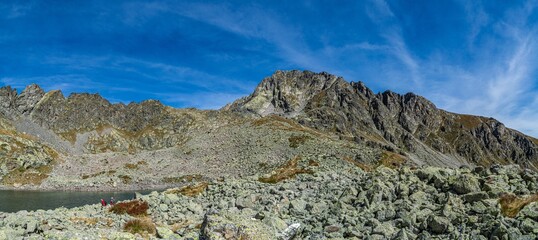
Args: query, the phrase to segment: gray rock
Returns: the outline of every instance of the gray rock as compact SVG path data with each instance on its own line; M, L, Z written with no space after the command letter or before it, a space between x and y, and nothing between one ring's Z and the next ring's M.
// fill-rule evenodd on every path
M469 174L462 174L453 182L452 187L452 188L456 193L461 194L465 194L473 192L477 192L480 191L480 185L477 178Z
M438 216L431 216L428 220L428 227L432 232L437 234L448 233L451 227L451 225L450 221L446 218Z
M279 235L278 239L281 240L289 240L294 239L295 236L300 232L301 224L297 223L294 223L288 227L280 234Z
M295 199L291 201L290 202L290 211L291 211L297 214L304 214L305 212L306 205L306 201L305 201L301 199Z
M277 232L283 232L288 226L285 221L277 217L273 216L268 216L263 219L262 222L273 229Z
M523 221L521 223L520 229L525 233L529 233L538 234L538 222L535 221L527 218L528 219L523 219Z
M252 198L252 196L248 195L250 196L241 196L236 199L235 206L240 209L245 208L253 208L254 206L254 202Z
M465 202L469 203L473 203L474 202L483 200L489 198L489 196L486 192L480 191L482 192L473 192L463 195L462 198Z
M162 212L167 212L168 210L169 209L167 204L160 204L159 206L159 210Z
M176 235L173 231L166 227L158 226L156 228L157 236L164 239L179 239L179 235Z

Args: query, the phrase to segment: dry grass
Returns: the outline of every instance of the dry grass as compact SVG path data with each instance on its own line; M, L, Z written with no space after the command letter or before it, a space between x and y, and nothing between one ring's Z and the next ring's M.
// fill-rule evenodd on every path
M49 165L41 166L35 169L26 169L20 168L12 171L3 177L2 183L6 185L13 185L17 184L26 185L30 184L35 185L40 185L44 179L48 178L49 174L52 170L52 163L47 164Z
M132 182L132 178L130 176L124 175L119 175L121 176L117 176L122 180L122 183L127 184L131 183Z
M311 170L298 167L298 163L301 158L300 156L296 156L296 157L287 162L287 163L274 171L273 171L271 175L267 177L260 177L259 180L260 182L269 183L277 183L284 180L292 178L299 174L311 174L315 173Z
M86 225L92 225L90 226L96 225L99 221L99 219L94 217L87 218L83 217L73 217L69 219L74 223L82 223Z
M149 207L148 203L144 201L134 200L126 202L121 202L114 205L108 210L111 212L117 214L127 214L133 216L143 216L147 215L147 211Z
M350 157L344 156L342 159L360 168L364 171L366 172L370 172L374 170L374 166L372 166L368 164L362 163L355 160Z
M316 167L321 165L316 161L312 160L311 160L310 159L308 165L311 166L315 166Z
M58 133L58 135L59 135L66 140L72 144L76 144L77 132L73 130L70 130L70 131Z
M176 177L165 177L163 178L163 182L168 183L177 183L188 182L199 181L202 179L202 175L196 174L192 175L187 175Z
M394 169L400 168L407 160L405 157L399 154L392 152L385 151L382 155L381 158L378 163L386 167Z
M291 136L288 138L289 144L289 146L293 148L296 148L303 144L307 141L311 139L313 139L309 136L305 135L299 135L301 136L293 135L295 136Z
M106 174L109 176L110 176L116 173L116 171L114 170L110 170L108 171L103 171L96 173L88 175L82 175L81 177L82 179L86 179L95 177Z
M537 202L538 200L538 194L536 194L526 197L520 198L513 194L504 194L499 198L499 202L501 206L501 212L504 216L512 218L516 217L520 210L527 205L533 202Z
M201 182L196 184L184 186L180 188L176 188L167 190L165 193L170 194L181 194L186 196L193 197L198 195L205 191L209 185L207 182Z
M148 234L153 235L155 235L156 231L156 229L155 225L151 219L149 218L136 218L138 219L129 220L129 221L125 223L124 228L123 226L124 231L134 234L148 235Z
M0 135L6 135L15 138L21 138L27 140L33 141L37 141L37 138L34 136L27 134L15 131L15 130L4 129L0 129Z
M129 169L133 170L138 169L138 165L136 164L130 163L126 163L125 165L124 163L124 167L127 169Z
M194 223L192 220L191 220L185 219L187 220L182 220L181 222L177 222L175 223L171 226L171 230L174 232L177 232L188 227L190 225Z
M461 124L467 129L473 129L479 126L483 121L487 120L482 117L470 115L458 115L455 121Z
M251 125L258 126L269 126L270 128L288 131L302 132L311 134L318 137L323 136L323 134L311 128L306 127L290 119L285 118L277 115L271 115L254 120Z

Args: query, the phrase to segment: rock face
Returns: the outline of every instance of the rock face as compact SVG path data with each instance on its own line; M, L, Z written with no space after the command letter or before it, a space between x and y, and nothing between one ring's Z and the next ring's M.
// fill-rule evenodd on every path
M423 97L410 93L402 95L389 91L375 94L362 83L348 82L341 78L327 73L315 73L307 71L277 71L273 76L264 79L250 96L243 98L224 108L226 110L258 116L276 114L293 119L306 126L326 131L331 131L352 138L356 141L393 148L409 153L409 157L417 163L444 166L458 166L465 163L488 165L492 163L516 163L526 167L537 169L538 163L538 148L535 139L508 128L494 119L482 117L450 113L439 109L432 103Z

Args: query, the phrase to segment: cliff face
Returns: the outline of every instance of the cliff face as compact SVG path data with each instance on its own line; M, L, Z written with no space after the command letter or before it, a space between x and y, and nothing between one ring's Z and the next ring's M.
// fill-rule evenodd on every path
M273 75L263 80L252 94L227 106L225 110L260 116L276 114L291 118L306 126L326 131L332 131L351 138L358 142L366 142L370 144L378 144L386 148L393 148L408 153L409 157L419 163L456 166L466 162L474 164L515 163L536 169L538 165L538 150L535 139L511 129L506 128L503 124L491 118L450 113L437 108L434 104L422 97L411 93L403 95L388 91L375 94L361 82L347 82L343 79L327 73L315 73L307 71L278 71Z

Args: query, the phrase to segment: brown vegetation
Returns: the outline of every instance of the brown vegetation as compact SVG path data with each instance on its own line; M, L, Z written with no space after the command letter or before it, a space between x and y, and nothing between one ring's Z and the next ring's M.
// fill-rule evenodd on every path
M129 220L129 221L125 223L124 228L123 226L124 231L134 234L139 234L144 235L149 234L153 235L156 233L156 229L155 225L150 218L136 218L138 219Z
M301 158L300 156L296 156L296 157L287 162L287 163L274 171L273 171L271 175L267 177L260 177L259 180L260 182L269 183L275 183L288 179L292 178L299 174L311 174L315 173L311 170L298 167L298 163Z
M394 169L400 168L406 161L405 157L399 154L392 152L385 151L382 155L381 158L378 163L386 167Z
M117 214L127 214L133 216L143 216L147 215L147 211L149 207L148 203L144 201L136 200L131 200L133 201L124 202L120 202L112 206L109 210L111 212Z
M467 129L473 129L479 126L483 121L488 120L482 117L470 115L460 114L462 115L458 115L456 119L456 122L462 124L463 127Z
M374 166L367 164L359 162L355 160L350 157L344 156L342 159L362 169L363 171L370 172L374 169Z
M99 225L104 225L110 227L111 227L114 225L114 221L110 218L106 218L88 217L73 217L69 219L74 223L79 223L90 226L93 226L99 223L101 224ZM42 224L47 224L46 221Z
M135 170L133 169L138 169L138 165L136 164L130 163L126 163L125 165L124 163L124 167L128 169Z
M291 136L288 138L289 144L289 146L293 148L296 148L305 143L307 140L312 139L311 137L306 135L302 135L298 136L299 135L293 135L295 136Z
M82 175L81 177L82 179L86 179L96 177L101 175L106 174L109 176L114 174L117 172L114 170L110 170L108 171L103 171L96 173L88 175Z
M199 181L202 179L202 175L198 174L193 174L195 175L187 175L175 177L165 177L163 178L163 182L168 183L177 183L188 182Z
M121 176L117 176L122 180L122 183L127 184L131 183L132 182L132 178L130 176L124 175L119 175Z
M311 166L316 166L316 167L320 165L317 161L311 160L310 159L308 165Z
M501 212L504 216L512 218L516 217L520 210L527 205L533 202L537 202L538 200L538 194L536 194L526 197L521 198L516 196L517 195L507 193L507 194L500 195L499 202L501 206Z
M184 186L180 188L170 189L165 192L168 194L181 194L186 196L193 197L198 195L207 189L207 188L209 184L206 182L201 182L196 184Z
M33 168L29 169L19 168L12 171L3 177L2 183L6 185L13 185L18 184L25 185L29 184L36 185L40 185L44 179L45 179L50 175L48 175L52 170L52 164L45 165L34 169Z
M283 130L288 131L302 132L311 134L319 137L323 135L323 134L314 129L303 126L296 122L290 119L285 118L277 115L270 115L256 120L251 123L255 126L269 126L270 128Z

